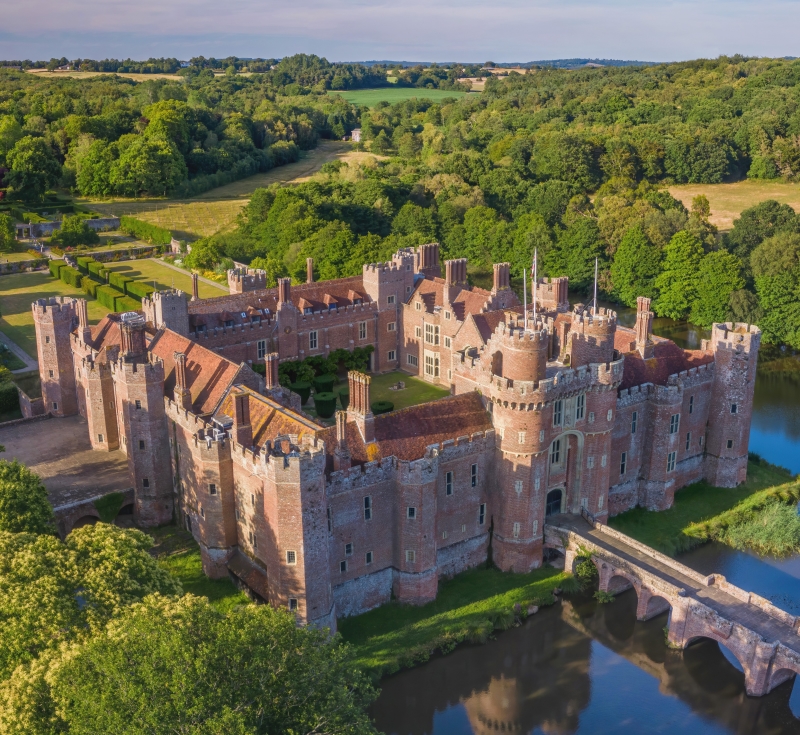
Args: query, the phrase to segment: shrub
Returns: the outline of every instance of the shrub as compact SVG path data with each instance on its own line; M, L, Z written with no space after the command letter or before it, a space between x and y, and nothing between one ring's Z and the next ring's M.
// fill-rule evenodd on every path
M316 412L320 418L328 418L332 417L336 409L336 395L331 392L316 392L314 396L314 404Z
M90 274L99 275L99 273L105 269L102 263L98 261L93 259L87 258L88 262L87 264L87 268Z
M77 262L78 268L84 275L88 275L89 271L89 263L95 262L94 259L88 256L85 256L76 258Z
M66 262L63 260L50 260L48 264L49 270L51 274L54 278L59 278L59 273L60 269L66 266Z
M343 410L347 410L349 403L349 396L350 398L349 390L349 386L341 389L338 394L339 396L339 400Z
M82 275L78 270L69 266L63 266L59 272L59 278L65 283L76 288L80 288L80 286Z
M298 394L301 398L301 404L303 405L309 400L311 388L311 383L306 381L297 381L299 382L292 383L290 387L292 391Z
M116 310L115 305L116 298L124 296L116 289L109 285L100 285L96 290L96 297L99 303L112 312Z
M140 300L147 297L156 290L153 287L147 284L140 282L131 280L130 282L126 284L126 291L128 296Z
M599 590L594 593L594 597L597 602L601 604L606 604L614 602L615 598L613 594Z
M12 382L6 382L4 383L0 383L0 413L6 413L11 412L19 408L19 394L16 384Z
M120 312L139 311L142 307L141 301L124 295L122 296L118 296L115 300L115 311Z
M81 279L81 287L84 292L96 298L97 293L97 289L100 285L89 277L86 276Z
M116 272L112 271L109 275L108 283L125 294L127 285L133 281L133 279Z
M78 215L64 217L61 224L61 228L52 235L52 240L61 244L65 247L76 247L80 245L91 245L96 244L100 241L98 233L88 226L84 218Z
M120 230L131 236L144 240L152 244L161 245L167 245L171 242L172 236L170 231L152 224L137 219L129 216L122 216L120 219Z
M326 393L331 392L333 387L337 381L337 379L335 375L328 374L315 377L313 383L315 391L319 393Z
M378 415L390 412L394 409L394 404L389 401L376 401L371 404L371 410L374 415Z

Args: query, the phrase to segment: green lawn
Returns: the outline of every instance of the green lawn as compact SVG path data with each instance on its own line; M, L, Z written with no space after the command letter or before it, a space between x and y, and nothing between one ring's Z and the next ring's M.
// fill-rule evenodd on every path
M383 401L392 401L396 410L438 399L450 395L449 390L439 386L435 386L400 371L372 376L370 387L370 402ZM389 388L400 381L404 382L406 387L401 390L394 391Z
M3 253L0 257L0 263L4 263L9 262L9 263L35 260L35 257L26 251L16 252Z
M96 323L107 314L108 310L82 291L71 287L59 280L53 279L48 271L0 276L0 330L33 358L37 358L34 327L31 304L35 299L56 296L70 296L88 299L89 322Z
M176 271L155 259L141 259L107 264L106 268L156 287L157 290L172 288L177 288L191 295L191 275L187 272ZM222 285L218 287L199 281L199 298L209 298L218 297L228 293L228 288Z
M207 597L214 606L224 612L239 604L249 604L248 598L236 588L229 578L211 580L203 574L200 550L190 533L176 526L165 526L155 529L147 529L147 533L154 537L156 544L153 551L160 565L181 581L184 592Z
M380 102L384 101L392 104L413 98L426 99L438 102L446 98L460 98L468 94L464 92L403 87L388 87L373 89L350 90L336 92L332 91L328 94L338 94L352 104L363 105L369 107L374 107Z
M664 553L673 554L680 552L690 540L681 533L691 524L705 520L724 512L759 491L769 487L784 484L792 478L788 473L765 463L750 462L748 466L748 480L737 488L719 488L700 482L676 492L674 506L666 511L654 512L638 507L610 519L610 526Z
M559 585L564 575L560 571L547 566L526 574L503 573L496 569L486 567L468 571L440 584L437 599L423 606L405 606L392 602L362 615L340 620L338 626L343 638L354 646L360 665L377 677L424 661L435 651L449 652L458 643L464 641L483 641L495 629L508 627L513 621L515 603L519 603L524 611L530 603L544 605L553 603L552 590Z

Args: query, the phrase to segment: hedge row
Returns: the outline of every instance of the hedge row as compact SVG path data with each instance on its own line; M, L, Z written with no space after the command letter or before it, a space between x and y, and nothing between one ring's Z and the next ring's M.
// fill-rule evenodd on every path
M117 298L124 296L122 294L110 285L101 285L96 290L96 297L99 303L111 311L116 311L115 304Z
M59 278L59 273L60 269L66 266L66 262L63 260L50 260L48 265L51 275L55 278Z
M80 288L81 280L83 276L79 270L65 265L59 269L59 278L65 283L75 288Z
M133 298L140 300L147 297L156 290L150 285L132 280L130 283L126 284L126 290L128 295Z
M81 287L84 292L91 296L96 298L99 285L98 283L88 276L84 276L81 281Z
M129 216L122 216L120 219L120 230L131 236L145 240L151 244L162 245L167 245L171 242L172 236L170 231Z
M115 301L115 311L120 312L128 312L141 310L142 306L141 301L137 301L137 300L127 296L120 297L117 297Z
M109 273L108 283L113 286L118 290L125 293L127 284L134 280L117 272L112 272Z

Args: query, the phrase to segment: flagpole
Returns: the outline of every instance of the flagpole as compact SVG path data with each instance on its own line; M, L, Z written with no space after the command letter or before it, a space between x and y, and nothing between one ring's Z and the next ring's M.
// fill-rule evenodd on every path
M532 295L534 328L536 328L536 303L538 288L538 248L535 248L534 258L533 277Z
M597 308L597 290L598 268L598 258L596 258L595 261L594 287L593 313L596 314Z
M523 267L523 276L524 298L524 312L523 310L524 318L524 328L527 332L527 267Z

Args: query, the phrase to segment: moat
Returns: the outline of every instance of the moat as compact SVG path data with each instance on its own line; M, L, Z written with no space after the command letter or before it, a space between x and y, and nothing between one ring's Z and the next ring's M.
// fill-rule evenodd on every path
M744 691L744 676L732 655L713 641L705 640L680 653L668 650L663 642L667 613L644 623L635 621L636 593L629 590L609 605L599 605L591 597L567 598L483 646L471 646L383 680L381 694L372 711L380 731L398 735L485 735L497 733L632 733L655 732L765 734L800 733L800 686L788 681L763 698L749 698ZM771 462L800 473L800 372L758 371L749 448ZM708 544L680 557L680 561L704 573L721 572L731 583L760 594L794 615L800 614L800 556L783 560L761 558L717 544ZM699 348L704 330L658 318L653 331L688 348ZM788 353L765 349L760 365Z

